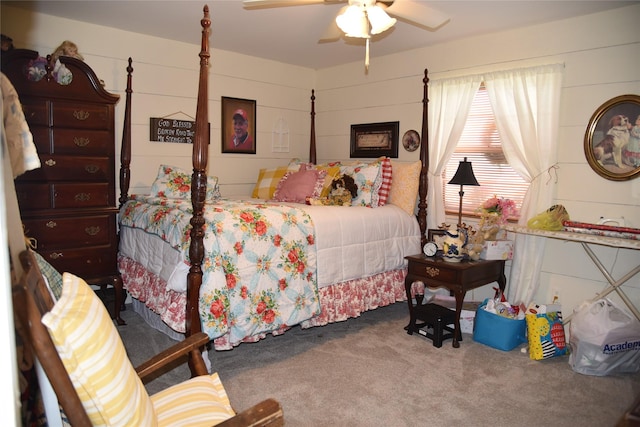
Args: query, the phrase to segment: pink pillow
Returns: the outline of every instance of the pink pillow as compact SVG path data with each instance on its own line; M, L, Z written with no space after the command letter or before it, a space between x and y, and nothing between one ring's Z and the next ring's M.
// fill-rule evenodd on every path
M306 203L306 198L319 198L322 190L325 176L327 172L323 170L301 170L294 172L287 172L279 182L272 198L277 201L288 202Z

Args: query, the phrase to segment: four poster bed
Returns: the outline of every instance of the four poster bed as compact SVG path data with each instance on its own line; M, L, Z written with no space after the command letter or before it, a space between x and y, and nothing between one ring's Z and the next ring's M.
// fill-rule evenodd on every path
M272 179L271 186L277 185L274 193L258 191L258 182L251 197L241 200L222 199L217 191L217 178L207 174L208 133L209 20L206 8L202 34L192 174L162 164L149 195L129 195L131 148L131 123L132 67L129 59L120 178L120 247L118 261L124 285L137 306L147 305L145 318L165 323L173 333L190 335L202 330L211 337L215 349L230 349L242 342L257 341L269 333L276 335L297 324L306 327L318 326L359 316L362 312L405 300L404 280L406 273L405 256L419 253L425 241L428 156L427 149L427 71L424 76L423 121L420 160L409 165L394 162L388 175L390 159L378 159L369 163L316 165L315 114L315 94L311 95L310 162L289 163L282 179ZM327 176L330 172L359 176L358 206L312 206L287 197L274 201L274 196L285 194L285 182L301 176L315 175L314 192L332 182ZM414 214L416 194L412 194L410 214L393 201L403 199L405 187L414 187L419 197L417 220ZM389 203L382 201L384 190L391 193ZM263 170L260 175L268 175L274 171ZM215 165L209 165L209 172L215 172ZM376 175L375 179L365 176L368 172ZM400 179L411 179L410 185Z

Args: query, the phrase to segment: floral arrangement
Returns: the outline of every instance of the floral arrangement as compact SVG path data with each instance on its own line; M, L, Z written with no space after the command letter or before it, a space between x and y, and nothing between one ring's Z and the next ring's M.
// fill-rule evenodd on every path
M480 213L480 220L478 228L477 239L480 244L484 241L491 240L498 240L498 234L502 226L507 223L509 217L514 216L517 212L515 202L509 199L499 198L495 195L486 201L477 209Z
M498 197L494 195L493 197L485 201L479 208L481 217L486 217L493 216L497 217L497 223L500 225L504 225L508 220L508 218L514 216L517 212L516 206L513 200Z

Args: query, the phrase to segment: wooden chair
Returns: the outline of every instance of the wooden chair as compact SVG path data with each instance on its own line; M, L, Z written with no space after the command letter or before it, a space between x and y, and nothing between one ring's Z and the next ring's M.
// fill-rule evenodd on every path
M210 375L206 372L198 372L196 377L151 396L147 395L141 380L157 376L159 371L192 351L198 352L208 341L208 336L203 333L195 334L154 357L134 370L128 358L120 367L118 355L125 350L116 329L104 307L86 284L80 279L65 273L63 278L65 289L59 301L55 302L31 251L24 251L19 255L25 271L18 284L12 286L17 328L29 337L28 343L41 365L57 396L59 402L73 427L93 425L99 417L130 417L132 412L140 413L139 418L131 418L120 422L129 425L143 425L142 420L151 417L160 425L173 426L189 417L195 416L194 410L184 411L177 402L187 399L190 406L197 400L214 396L214 402L206 401L201 405L199 418L204 420L202 425L239 426L283 426L283 414L280 404L272 399L268 399L236 415L228 403L228 398L216 374ZM115 409L105 415L107 410L96 412L91 403L99 402L98 406L110 406ZM79 352L70 356L71 348L76 342L82 347ZM131 407L132 402L145 401L147 408ZM85 342L81 341L95 332L100 339ZM103 355L105 370L98 375L93 370L101 371L99 359ZM122 380L127 370L132 370L134 379ZM102 344L109 346L108 351L94 354ZM91 330L85 333L83 329L72 329L79 323L85 328L89 325ZM82 305L87 315L83 320L77 309ZM101 308L103 312L95 320L92 316ZM136 391L130 396L126 395L132 385ZM89 358L89 365L83 365L82 357ZM106 317L113 331L105 332L104 328L108 329ZM70 334L66 341L60 337L65 333ZM58 311L63 307L71 307L70 311ZM198 390L191 390L193 384L197 384ZM117 387L126 383L122 389Z

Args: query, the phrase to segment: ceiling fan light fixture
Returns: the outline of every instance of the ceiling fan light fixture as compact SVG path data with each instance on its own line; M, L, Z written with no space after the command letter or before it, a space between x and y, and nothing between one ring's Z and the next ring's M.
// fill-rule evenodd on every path
M383 8L377 5L374 5L367 8L367 13L368 19L371 24L371 34L379 34L386 31L396 24L397 20L395 18L391 18L384 10Z
M336 23L340 29L344 32L347 37L363 38L367 39L370 37L369 32L369 22L363 8L356 5L350 5L345 11L345 12L336 17Z

